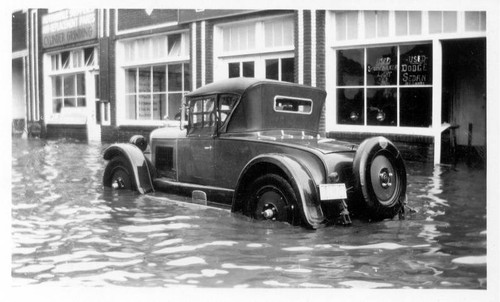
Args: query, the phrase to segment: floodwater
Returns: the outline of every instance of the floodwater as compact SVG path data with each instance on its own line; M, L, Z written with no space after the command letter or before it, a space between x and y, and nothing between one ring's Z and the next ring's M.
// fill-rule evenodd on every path
M46 284L68 286L90 286L239 288L381 288L486 289L486 173L484 168L473 168L459 164L456 168L408 163L408 203L416 212L407 215L405 220L396 219L373 223L354 220L351 227L333 226L314 231L281 223L259 222L223 210L182 203L183 197L162 194L140 195L130 192L118 193L102 188L101 181L105 163L101 155L107 145L77 143L65 140L55 141L12 139L12 279L15 287L30 284Z

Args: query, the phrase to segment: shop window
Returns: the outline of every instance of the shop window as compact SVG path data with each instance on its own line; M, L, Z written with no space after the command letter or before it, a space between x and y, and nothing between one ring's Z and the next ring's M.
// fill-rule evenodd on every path
M132 120L174 120L176 114L180 111L182 96L191 89L189 68L189 63L176 63L178 64L156 65L147 67L129 68L125 69L125 104L126 118Z
M407 45L341 50L337 50L337 124L380 126L430 127L432 118L432 46L428 44L417 44L415 45Z
M85 77L83 73L77 74L52 76L52 95L53 113L60 113L63 107L86 107L85 82Z

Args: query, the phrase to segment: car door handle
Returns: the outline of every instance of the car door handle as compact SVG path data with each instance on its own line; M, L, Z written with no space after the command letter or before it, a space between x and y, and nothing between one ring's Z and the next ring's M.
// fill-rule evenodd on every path
M207 150L211 150L212 148L212 146L205 146L204 149Z

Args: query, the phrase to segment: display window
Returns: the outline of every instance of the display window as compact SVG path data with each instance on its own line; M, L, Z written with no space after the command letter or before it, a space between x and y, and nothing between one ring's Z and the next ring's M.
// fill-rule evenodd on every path
M396 45L338 50L336 51L337 59L337 124L343 124L373 126L430 127L432 120L432 44L413 44L411 45Z
M124 100L118 103L122 123L149 123L157 121L174 120L181 107L181 102L184 95L191 90L191 66L189 62L189 41L187 32L183 32L145 37L124 41L118 44L117 52L119 69L117 80L118 95L123 97L118 100Z

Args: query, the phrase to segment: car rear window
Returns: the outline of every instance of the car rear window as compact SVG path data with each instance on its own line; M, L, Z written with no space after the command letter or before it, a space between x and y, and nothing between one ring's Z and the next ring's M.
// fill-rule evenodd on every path
M290 97L280 96L276 96L274 100L274 110L277 112L282 112L300 114L311 114L313 104L311 99L307 99Z

